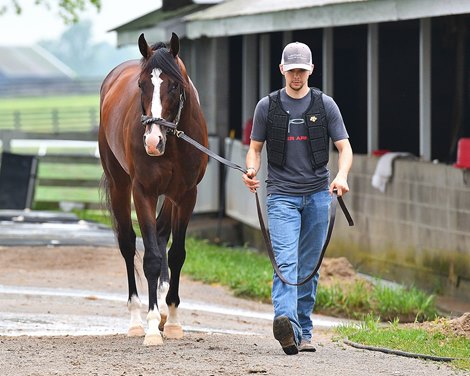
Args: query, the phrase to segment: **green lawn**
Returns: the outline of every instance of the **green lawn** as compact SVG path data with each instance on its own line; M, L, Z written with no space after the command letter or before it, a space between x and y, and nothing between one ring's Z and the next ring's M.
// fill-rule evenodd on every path
M40 163L38 173L39 177L43 178L58 179L58 178L65 179L80 179L99 180L101 177L103 171L101 166L99 163L95 165L85 164L77 164L73 165L58 163Z
M454 358L452 365L457 368L466 370L470 370L470 339L463 336L454 334L451 328L449 319L441 319L427 324L426 326L416 325L407 326L399 325L398 320L385 326L370 318L364 321L361 325L347 325L339 327L337 331L341 336L341 338L346 338L350 341L359 344L376 348L402 351L409 354L418 354L432 356L442 358Z
M93 165L85 164L78 164L72 165L57 163L58 164L46 163L39 163L38 177L41 179L58 179L81 180L90 180L96 183L96 188L90 187L59 187L45 186L37 185L35 192L35 202L52 202L50 203L65 201L91 203L100 203L99 189L97 187L102 174L102 168L100 164ZM34 209L48 209L47 205L40 204Z
M42 97L29 97L7 98L3 98L0 102L0 113L3 111L36 109L41 108L57 108L88 107L99 107L99 93L91 95L50 96Z
M99 93L91 95L56 96L36 97L4 98L0 103L0 129L11 130L12 129L29 132L41 132L46 133L50 132L77 131L87 132L97 126L99 121Z

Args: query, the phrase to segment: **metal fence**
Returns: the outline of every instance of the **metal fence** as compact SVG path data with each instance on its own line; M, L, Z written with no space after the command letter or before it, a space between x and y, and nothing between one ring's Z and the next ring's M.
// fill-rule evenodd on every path
M27 149L29 154L34 154L38 156L40 166L44 164L52 164L65 165L67 170L72 169L77 165L100 166L100 161L97 146L97 132L62 132L54 133L38 132L34 133L0 129L0 137L3 151L18 152L18 148ZM40 168L36 181L36 189L51 189L58 194L46 200L34 197L34 205L49 208L61 208L64 203L77 205L79 207L93 209L101 208L98 192L99 179L88 176L84 178L75 177L71 178L42 176ZM194 213L213 213L219 211L219 164L214 160L210 160L204 177L198 187L198 196ZM218 138L214 136L209 136L209 148L219 154L219 145ZM79 199L70 197L70 190L80 190L90 192ZM87 152L79 150L87 148Z
M0 118L0 130L8 130L25 131L34 129L34 132L43 132L52 133L67 131L79 131L84 132L94 130L98 127L99 119L99 111L97 107L63 107L59 108L43 108L21 109L2 110Z
M0 97L13 97L36 96L59 95L96 94L94 93L99 93L102 79L84 79L63 81L63 79L39 79L31 80L26 80L2 81L0 85Z

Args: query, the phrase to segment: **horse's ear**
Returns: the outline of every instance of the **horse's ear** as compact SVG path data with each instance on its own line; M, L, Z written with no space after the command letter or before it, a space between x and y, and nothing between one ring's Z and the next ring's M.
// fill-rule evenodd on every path
M175 57L178 55L180 47L180 43L179 38L176 33L172 33L172 36L170 42L170 53Z
M150 57L152 53L151 48L148 44L145 38L143 32L139 37L138 41L139 49L143 57L146 59Z

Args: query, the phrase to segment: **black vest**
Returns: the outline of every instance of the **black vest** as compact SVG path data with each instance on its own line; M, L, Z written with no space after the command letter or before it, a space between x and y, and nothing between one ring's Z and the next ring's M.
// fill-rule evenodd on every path
M327 165L329 158L329 141L327 129L327 125L326 112L323 104L322 93L319 89L311 88L311 100L309 108L302 116L307 126L312 167L315 169ZM285 165L287 140L289 121L289 115L282 107L280 96L280 90L269 94L269 105L267 121L267 154L269 163L282 167Z

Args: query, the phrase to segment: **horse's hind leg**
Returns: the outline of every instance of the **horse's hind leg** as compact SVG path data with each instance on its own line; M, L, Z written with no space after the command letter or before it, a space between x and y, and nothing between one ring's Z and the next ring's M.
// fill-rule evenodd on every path
M170 280L170 288L166 300L169 307L169 314L168 319L164 327L164 335L169 338L183 338L183 330L178 318L177 309L180 303L179 292L179 283L181 271L186 257L185 241L186 237L186 232L195 204L197 191L195 186L193 189L187 192L182 200L173 208L172 223L172 244L168 253L168 262L171 273Z

